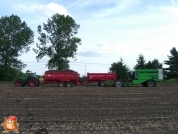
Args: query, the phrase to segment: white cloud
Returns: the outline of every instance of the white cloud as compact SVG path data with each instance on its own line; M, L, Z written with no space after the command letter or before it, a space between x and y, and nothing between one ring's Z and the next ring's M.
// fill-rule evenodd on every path
M77 53L78 56L89 57L99 57L97 58L111 57L115 56L120 52L122 51L119 49L118 48L119 46L112 44L111 44L107 42L100 42L102 43L98 43L98 45L83 46L82 45L79 49Z
M97 18L110 16L112 15L121 14L131 11L132 8L139 5L140 4L140 0L118 0L120 1L115 1L115 7L108 8L104 8L102 9L98 12L93 15L93 17Z
M115 0L78 0L76 1L70 5L69 4L68 8L77 6L82 7L84 7L94 5L100 5L104 4L104 5L117 1Z
M174 5L178 6L178 3L175 2L175 0L171 0L171 3Z
M161 10L169 12L173 14L174 16L174 14L177 15L178 15L178 7L172 6L165 7L161 6L160 8Z
M16 5L13 7L16 11L17 10L25 12L31 12L35 14L36 15L41 15L43 17L50 17L55 14L57 13L66 15L70 15L71 17L71 15L64 6L60 5L56 3L48 3L50 4L42 5L36 5L38 4L30 5L21 5L23 4Z

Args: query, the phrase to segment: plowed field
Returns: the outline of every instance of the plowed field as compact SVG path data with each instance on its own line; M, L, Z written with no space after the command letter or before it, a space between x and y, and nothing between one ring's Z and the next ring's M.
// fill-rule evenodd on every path
M5 117L12 115L17 116L17 120L20 125L18 130L22 134L39 134L43 133L54 134L63 134L67 133L76 134L90 133L107 134L127 134L131 133L140 134L178 134L178 86L175 85L171 87L160 86L152 88L144 87L124 87L120 88L112 87L84 86L81 87L61 88L53 86L49 87L49 86L30 88L31 87L14 87L14 85L0 85L0 123L3 123ZM0 132L4 130L1 125Z

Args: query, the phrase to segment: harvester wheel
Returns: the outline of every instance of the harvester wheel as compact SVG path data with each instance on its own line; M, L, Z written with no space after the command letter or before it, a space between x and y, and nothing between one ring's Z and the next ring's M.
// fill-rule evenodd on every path
M104 81L100 81L100 86L104 86L105 84L105 82Z
M33 87L37 86L37 82L36 79L30 79L28 82L28 86Z
M149 87L155 87L156 86L156 82L151 80L149 80L148 82L147 80L146 86Z
M58 85L60 87L64 87L65 83L64 85L64 82L59 82Z
M18 87L22 87L23 84L21 80L16 80L15 82L15 86Z
M66 82L66 87L71 87L72 85L72 83L70 82Z
M114 87L122 87L122 82L120 81L116 81L114 85L116 86Z

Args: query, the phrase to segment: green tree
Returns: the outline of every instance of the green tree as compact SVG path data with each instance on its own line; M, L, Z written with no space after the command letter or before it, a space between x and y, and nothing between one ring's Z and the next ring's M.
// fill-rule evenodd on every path
M137 63L134 67L134 69L145 69L146 67L146 62L143 54L139 54L139 56L137 60Z
M28 70L27 69L26 74L31 72L33 71Z
M168 55L168 60L165 60L164 63L169 66L166 70L167 70L167 74L168 73L174 77L176 77L176 81L177 81L178 75L178 52L174 46L170 51L171 55L169 57Z
M1 17L0 20L0 79L3 80L9 80L9 79L11 76L13 68L17 70L22 70L26 65L22 63L22 61L17 58L22 55L25 51L27 53L30 49L30 44L32 44L33 43L34 35L33 31L28 27L25 21L21 21L20 17L16 16L18 15L12 15L8 17L9 16Z
M160 63L158 59L155 59L151 61L148 61L145 65L147 69L162 69L162 63Z
M85 75L83 75L79 77L81 81L85 82L86 80L87 82L87 76Z
M48 19L47 24L43 23L43 27L44 33L42 30L42 26L40 25L38 26L38 30L37 30L40 35L38 39L40 43L39 44L37 43L36 45L37 49L33 49L34 51L37 55L36 57L37 61L45 56L47 56L50 58L47 64L48 68L51 69L56 69L56 68L60 70L69 69L69 62L68 58L71 58L76 59L75 55L76 55L77 48L81 43L81 39L74 36L75 35L77 34L78 28L81 27L77 24L75 22L72 17L63 15L56 14L52 16L51 19Z
M112 63L110 69L109 67L109 71L114 72L117 74L117 79L128 80L128 76L127 78L129 69L127 65L125 64L124 63L122 58L120 58L120 61Z

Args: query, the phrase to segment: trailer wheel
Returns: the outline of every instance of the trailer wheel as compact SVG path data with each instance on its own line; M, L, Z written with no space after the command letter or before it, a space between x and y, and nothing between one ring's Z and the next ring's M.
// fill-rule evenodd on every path
M100 81L100 86L104 86L105 85L105 81Z
M114 85L116 86L114 87L122 87L122 82L120 81L116 81Z
M23 84L21 80L16 80L15 82L15 86L18 87L22 87Z
M59 82L58 85L60 87L64 87L65 83L64 85L64 82Z
M66 82L66 87L71 87L72 85L72 83L70 82Z
M155 87L156 86L156 82L151 80L149 80L148 82L147 80L146 86L149 87Z
M37 86L37 82L36 79L30 79L28 82L28 86L33 87Z
M100 83L101 82L98 82L98 86L101 86Z

